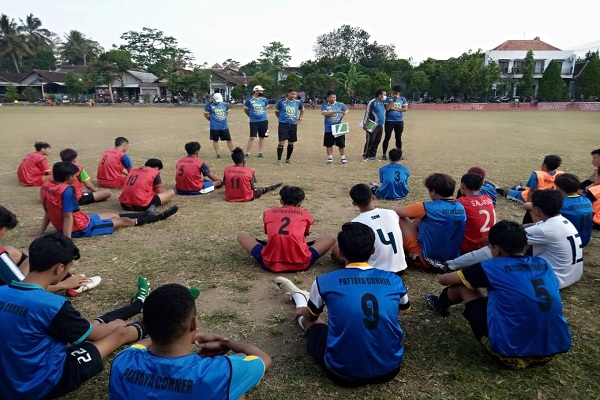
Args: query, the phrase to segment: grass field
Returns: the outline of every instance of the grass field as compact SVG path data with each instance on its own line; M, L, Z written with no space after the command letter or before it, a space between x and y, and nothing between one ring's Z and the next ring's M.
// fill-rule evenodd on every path
M254 203L227 204L221 189L211 195L173 199L181 211L169 220L144 227L121 229L111 236L76 240L83 258L75 264L75 272L103 276L101 286L72 300L77 309L90 318L130 301L138 273L147 276L154 288L170 281L198 287L203 291L197 303L200 328L257 344L274 358L273 367L248 397L257 399L600 399L600 345L598 291L600 276L600 236L597 231L584 251L584 278L562 293L565 314L570 324L574 341L570 352L559 356L547 366L521 371L505 370L486 355L474 339L459 306L445 319L435 316L424 304L423 293L441 290L435 275L409 269L404 279L412 299L412 312L398 317L406 335L406 349L402 372L388 384L350 390L333 386L306 355L300 330L292 319L293 304L273 285L274 275L261 271L234 239L239 230L261 237L263 210L278 205L278 196L270 192ZM0 186L0 203L18 214L20 225L8 234L5 243L27 248L31 240L24 233L38 227L43 215L38 188L22 188L16 178L16 169L23 155L32 150L36 139L52 143L51 164L59 160L58 151L69 146L79 151L80 161L94 179L99 154L113 145L114 137L125 136L131 141L130 155L135 165L142 165L147 158L159 157L166 166L161 175L166 188L174 187L175 162L184 155L183 145L194 139L202 144L201 156L218 176L230 162L227 156L217 161L208 138L208 124L199 108L138 108L0 107ZM474 112L408 111L404 139L405 164L411 171L410 196L403 202L377 202L378 207L388 208L428 199L422 181L431 172L446 172L458 180L472 164L484 167L490 180L505 187L528 177L546 154L559 154L563 159L562 169L586 178L591 172L590 151L599 147L600 112ZM300 186L307 192L303 206L315 217L311 238L324 234L336 234L342 224L358 214L347 194L353 184L377 179L377 170L384 162L360 162L364 136L357 126L363 112L350 111L351 132L348 137L348 165L342 166L336 153L334 165L326 165L322 142L323 122L317 110L307 110L300 127L293 165L275 166L276 118L270 115L271 135L266 142L266 159L256 158L257 145L248 164L255 169L260 185L277 181ZM88 400L108 398L109 361L104 372L67 398ZM235 145L245 148L249 123L241 109L233 109L229 119ZM306 290L316 275L336 268L326 255L309 271L288 276ZM499 219L521 220L522 213L516 204L499 198L496 212ZM83 208L89 213L119 210L118 191L108 201Z

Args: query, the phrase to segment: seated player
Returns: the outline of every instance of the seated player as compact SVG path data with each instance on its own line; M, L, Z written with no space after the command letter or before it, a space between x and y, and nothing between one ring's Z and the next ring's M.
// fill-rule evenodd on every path
M132 167L131 159L127 153L129 149L129 141L123 137L117 137L115 140L115 147L102 153L98 164L97 173L97 179L99 187L114 188L123 188L127 176Z
M371 183L373 193L377 198L389 200L400 200L406 198L409 192L408 186L410 174L410 172L407 167L403 166L400 162L402 158L402 151L395 148L389 151L389 164L384 166L379 169L379 184Z
M600 230L600 176L596 178L595 185L588 188L586 196L592 203L594 213L593 220L593 225L592 230Z
M194 142L186 143L185 148L187 156L180 159L176 165L176 193L179 195L196 195L208 193L221 186L222 184L221 180L212 174L207 164L202 161L199 157L199 152L201 148L200 142ZM205 180L206 177L211 180Z
M223 184L225 188L225 200L235 202L245 202L260 198L264 194L281 186L282 182L277 182L269 186L263 187L257 187L255 173L253 169L245 166L245 154L241 148L236 147L231 154L234 165L225 168L224 173Z
M460 253L460 249L464 236L466 224L466 214L463 205L452 198L455 188L455 180L447 174L435 173L428 176L425 181L431 201L422 202L400 207L394 209L400 218L400 226L403 238L403 244L405 251L416 266L428 270L431 266L425 259L444 259L457 257Z
M496 204L496 198L497 194L496 190L497 186L492 182L488 181L486 178L486 172L482 167L474 166L467 171L467 173L475 173L479 175L484 179L482 187L478 194L487 194L492 200L495 208ZM457 199L462 196L460 188L458 189L456 196Z
M151 208L153 212L157 207L169 201L176 195L174 189L164 190L159 172L164 168L161 160L154 158L148 159L143 167L137 167L130 170L121 194L119 200L123 209L129 211L145 211Z
M29 258L23 251L11 246L0 246L0 286L16 281L22 281L29 272ZM102 279L98 276L88 278L83 275L72 275L68 273L63 280L56 284L48 286L47 291L54 292L65 290L68 297L75 297L84 291L92 289L99 285ZM15 228L18 223L17 216L4 207L0 206L0 241L4 238L8 230Z
M571 344L571 336L567 322L562 313L562 305L558 281L551 265L544 258L524 255L527 244L526 232L519 224L509 221L501 221L490 229L489 237L493 258L466 268L460 271L444 274L439 277L439 282L446 287L438 297L430 293L425 296L426 304L442 316L448 316L450 306L464 302L465 306L463 314L469 323L474 335L487 351L505 365L515 369L519 369L547 363L557 354L567 352ZM487 297L483 294L477 288L487 288Z
M402 234L400 230L398 215L392 210L383 209L375 207L374 202L375 197L367 184L357 184L351 188L350 195L353 205L359 208L360 214L351 221L363 223L371 228L375 234L375 252L369 257L369 264L371 267L392 272L401 275L407 267L403 246ZM337 244L332 249L332 253L334 257L340 259L339 248Z
M139 313L149 290L147 282L142 276L138 277L138 290L130 305L110 312L92 321L86 321L65 297L47 292L48 285L59 283L68 273L73 264L79 257L79 251L72 241L58 232L35 239L29 247L30 271L23 281L0 286L0 302L3 306L0 310L0 372L0 399L44 399L56 398L75 390L85 381L101 372L104 367L103 360L122 345L141 339L144 334L142 326L136 323L130 324L124 321Z
M281 207L276 207L266 210L263 215L264 231L268 237L268 242L261 242L246 233L238 233L237 239L245 250L258 261L263 269L273 272L293 272L306 270L331 248L335 243L335 238L330 235L319 237L309 245L306 239L310 232L310 228L314 220L309 212L301 207L305 194L301 188L287 185L279 191Z
M99 190L92 182L89 176L82 165L77 163L77 159L78 153L72 149L68 148L61 151L60 154L61 160L71 162L77 166L80 172L76 176L75 182L73 186L75 190L77 200L79 205L84 205L104 201L111 196L111 192L106 190ZM89 191L83 191L83 186L85 186Z
M398 311L410 309L407 290L401 278L393 273L374 268L367 263L374 250L375 235L372 229L358 222L344 223L337 239L341 252L346 261L346 267L318 276L313 283L310 293L299 289L288 279L279 276L275 281L281 290L290 295L296 306L295 315L298 323L305 333L308 353L332 381L340 385L350 387L387 382L399 373L403 356L403 332L398 322ZM318 317L324 310L327 305L328 325Z
M109 213L104 213L88 215L79 209L72 184L79 169L71 162L59 162L53 165L53 180L45 182L40 191L41 198L45 213L40 229L34 232L33 235L42 235L51 221L55 229L70 238L78 238L112 234L115 229L131 226L139 226L165 219L178 212L178 206L173 206L157 215L151 215L145 212L123 214Z
M519 184L515 185L514 189L506 190L499 188L496 189L497 193L509 199L522 204L531 200L532 193L536 190L555 189L555 185L554 183L556 176L564 172L557 170L560 166L563 160L557 155L546 155L539 171L533 171L523 191L518 189L522 189Z
M144 339L119 353L113 360L110 376L110 398L114 400L145 399L157 398L234 399L245 398L244 394L258 384L266 370L270 368L272 360L265 352L253 345L228 339L218 335L197 332L198 326L194 299L186 287L176 284L167 284L156 289L149 295L144 304L142 324L151 338ZM146 380L138 377L159 377L164 382L178 382L174 385L148 385ZM200 349L199 353L189 353L194 342Z
M583 246L581 237L574 225L567 219L560 214L563 202L563 195L558 191L550 189L535 191L532 197L532 218L540 222L533 224L528 224L525 228L532 255L544 258L550 263L557 277L561 290L579 281L583 273ZM430 265L443 272L454 271L492 258L491 248L487 246L477 250L463 255L452 260L436 262Z
M34 146L36 150L25 155L18 168L17 173L21 185L26 186L41 186L45 181L50 179L51 169L46 158L51 153L51 147L48 143L42 142L36 142Z
M461 245L460 253L467 253L479 249L487 244L482 242L488 235L490 229L496 222L496 216L493 201L487 194L480 194L483 183L483 177L475 173L467 173L461 177L460 191L463 195L456 200L462 204L465 209L467 218L464 238Z
M580 184L580 190L584 190L590 186L590 185L594 185L596 180L599 176L598 171L600 167L600 149L596 149L591 152L592 160L592 165L595 166L591 176Z

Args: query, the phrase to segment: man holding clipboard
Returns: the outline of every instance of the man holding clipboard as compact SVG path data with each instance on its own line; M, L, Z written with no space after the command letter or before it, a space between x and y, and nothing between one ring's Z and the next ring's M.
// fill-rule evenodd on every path
M326 148L327 156L327 164L333 164L333 148L334 144L338 147L341 158L341 164L347 164L345 153L345 134L349 132L348 123L344 122L348 111L345 104L336 101L336 93L331 90L327 92L327 102L322 105L321 109L321 113L324 117L324 137L323 144Z

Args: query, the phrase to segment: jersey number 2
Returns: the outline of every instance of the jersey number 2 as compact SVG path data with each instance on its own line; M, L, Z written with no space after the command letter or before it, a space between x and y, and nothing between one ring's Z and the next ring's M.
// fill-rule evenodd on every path
M279 234L284 235L289 235L289 231L284 229L291 223L291 221L289 217L283 217L281 220L283 223L280 228L278 232Z

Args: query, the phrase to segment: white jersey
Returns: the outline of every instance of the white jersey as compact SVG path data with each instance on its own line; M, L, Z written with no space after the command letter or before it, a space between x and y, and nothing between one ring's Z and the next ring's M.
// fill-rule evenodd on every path
M528 243L533 247L533 255L541 257L547 260L551 265L558 279L561 289L570 286L579 280L583 273L583 258L582 241L578 232L574 225L561 215L558 215L526 228Z
M374 210L362 213L353 219L352 222L360 222L370 227L375 233L375 251L371 256L368 263L373 267L382 270L393 272L404 271L407 267L403 246L403 240L401 231L399 225L399 217L394 211L385 209L376 208Z

